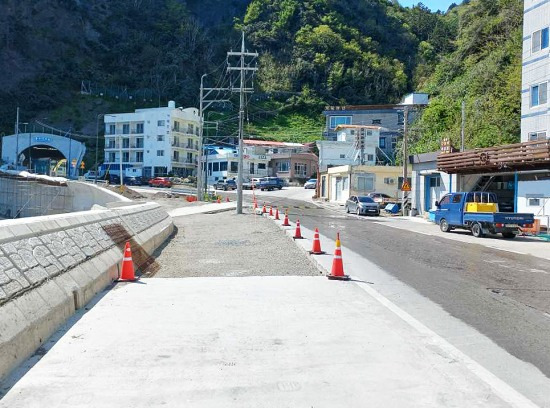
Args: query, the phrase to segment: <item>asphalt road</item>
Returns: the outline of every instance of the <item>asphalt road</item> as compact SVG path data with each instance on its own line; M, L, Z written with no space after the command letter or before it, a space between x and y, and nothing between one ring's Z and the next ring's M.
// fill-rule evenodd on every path
M344 246L368 259L427 298L443 307L448 313L476 329L512 355L539 368L546 376L550 378L550 266L547 260L492 249L481 245L464 243L387 227L376 223L376 217L359 217L331 210L317 208L302 201L289 200L283 197L274 197L269 201L275 205L290 207L291 219L299 218L303 226L310 229L319 228L321 234L331 237L340 229Z

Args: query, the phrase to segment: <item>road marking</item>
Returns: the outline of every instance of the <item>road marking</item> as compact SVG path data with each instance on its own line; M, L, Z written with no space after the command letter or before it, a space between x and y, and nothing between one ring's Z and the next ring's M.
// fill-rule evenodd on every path
M508 403L515 407L522 408L537 408L537 405L471 358L459 350L454 346L391 301L374 289L363 283L356 282L357 285L383 305L420 333L429 337L430 342L445 351L452 359L460 361L475 375L484 382L501 398Z

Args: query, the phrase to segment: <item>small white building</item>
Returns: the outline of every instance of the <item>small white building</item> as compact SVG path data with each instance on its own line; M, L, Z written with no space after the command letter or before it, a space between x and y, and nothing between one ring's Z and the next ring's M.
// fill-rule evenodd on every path
M340 125L336 127L337 137L337 141L323 140L316 142L319 152L319 171L326 171L328 167L350 165L376 165L378 161L376 156L384 152L379 148L380 138L380 133L387 129L376 126L352 125Z
M198 153L199 117L197 108L175 108L175 102L170 101L167 107L144 109L138 109L132 113L106 114L104 118L105 126L105 161L101 168L102 173L119 174L120 162L122 158L124 176L141 176L145 178L149 178L171 174L184 177L196 174Z
M207 155L203 157L203 162L208 170L208 184L214 184L217 180L236 179L238 174L238 162L239 158L238 149L234 147L208 146L205 148ZM255 154L247 152L243 156L243 167L244 165L243 178L245 181L253 178L268 177L268 166L271 156L264 154Z

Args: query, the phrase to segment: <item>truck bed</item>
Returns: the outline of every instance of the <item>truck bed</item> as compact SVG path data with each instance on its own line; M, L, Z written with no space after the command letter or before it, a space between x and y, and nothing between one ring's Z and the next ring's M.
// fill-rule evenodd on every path
M534 223L534 218L533 214L525 213L508 213L504 212L488 213L483 213L465 212L463 218L465 224L472 222L483 222L490 223L513 224L521 226Z

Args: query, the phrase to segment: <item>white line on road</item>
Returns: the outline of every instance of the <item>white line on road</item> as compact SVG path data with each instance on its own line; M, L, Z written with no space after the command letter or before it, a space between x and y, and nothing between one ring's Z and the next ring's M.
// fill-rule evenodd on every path
M366 284L358 282L356 284L380 303L387 308L420 333L429 337L431 342L446 352L451 357L456 360L461 361L470 371L487 384L505 401L518 408L537 408L537 405L479 364L438 335L377 291Z

